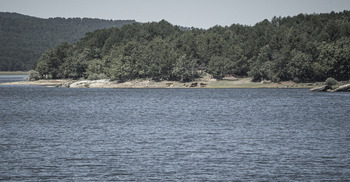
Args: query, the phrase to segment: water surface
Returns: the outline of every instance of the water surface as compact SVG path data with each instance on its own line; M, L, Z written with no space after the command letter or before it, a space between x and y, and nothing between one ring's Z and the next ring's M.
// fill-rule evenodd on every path
M290 181L350 180L350 98L350 93L311 93L304 89L82 89L50 88L30 86L0 86L0 97L1 101L0 112L0 180L13 181L44 181L48 180L71 181L104 181L133 180L142 181L155 180L164 181L168 180L191 181L213 180L220 181L245 180Z
M19 81L23 81L27 79L29 77L26 75L0 75L0 83L13 82Z

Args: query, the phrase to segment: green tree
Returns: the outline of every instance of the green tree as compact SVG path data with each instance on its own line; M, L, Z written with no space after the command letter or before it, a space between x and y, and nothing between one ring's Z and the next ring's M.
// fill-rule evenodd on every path
M164 40L159 37L157 38L156 38L148 44L148 50L147 58L149 62L149 65L147 73L148 76L155 80L167 80L167 79L171 78L172 72L171 74L175 61L176 63L176 55L173 50L170 44L165 41L167 40Z
M349 80L350 78L350 38L343 38L343 39L336 41L338 42L330 43L324 43L318 47L319 52L318 60L320 63L323 69L324 73L324 77L333 77L338 80Z
M120 27L126 24L136 23L132 20L118 20L114 21L85 18L54 18L44 19L13 13L0 12L0 70L14 71L34 69L35 64L45 52L58 46L65 42L72 44L78 42L88 32L93 32L94 30L115 27ZM93 36L95 40L88 38L94 46L101 46L103 43L103 36L97 36L96 31ZM104 30L100 31L104 33L109 32Z
M125 81L126 80L141 78L151 78L155 80L176 80L189 81L194 79L199 71L205 71L212 74L214 78L221 79L227 75L251 76L253 81L270 80L277 82L285 80L306 81L324 80L329 77L333 77L339 80L350 80L350 37L349 29L350 24L348 20L349 10L344 12L318 15L310 15L300 14L294 17L279 18L274 17L272 22L265 20L253 26L233 25L229 27L216 26L207 30L192 28L183 28L172 25L164 20L160 22L127 25L120 28L103 29L89 33L80 41L73 45L64 44L53 50L46 52L36 64L36 69L40 74L56 78L77 78L82 77L99 78L99 74L105 74L113 79ZM24 64L17 60L12 66L20 68ZM5 45L0 50L7 50ZM12 60L4 59L7 63ZM0 66L7 65L0 62Z
M65 60L64 62L60 67L61 73L63 78L70 78L77 79L81 78L86 77L85 71L87 70L88 62L91 58L91 52L90 54L91 49L84 49L82 50L76 50L71 52L69 56L64 59Z
M96 59L92 59L94 60L89 61L87 65L87 68L85 74L88 79L92 80L104 77L101 75L105 75L105 69L106 65L104 61L102 60Z
M208 71L211 75L212 73L213 78L218 79L223 79L228 73L232 68L232 65L229 59L224 57L214 56L210 59L208 66Z
M314 73L313 80L319 81L323 80L321 79L324 78L324 72L322 67L319 62L314 62L311 67L312 67L312 72Z
M312 58L311 56L307 54L297 50L293 50L292 53L292 58L287 65L288 69L288 72L293 80L296 81L308 81L312 78L314 74L312 68Z
M272 79L275 74L273 70L275 65L273 61L272 63L272 51L269 45L266 45L260 49L260 52L257 57L256 57L251 60L252 62L250 71L248 73L249 76L251 76L253 81L270 80Z
M113 59L109 70L108 75L112 80L118 80L123 82L124 81L131 80L137 77L134 71L134 60L129 56L120 56L118 57Z
M331 87L337 84L337 80L333 79L335 78L329 77L331 78L327 78L325 82L326 85L330 87Z
M42 78L55 78L58 73L58 71L57 58L55 53L53 50L49 50L49 51L42 55L40 59L38 61L36 65L36 69L34 70L38 71Z
M172 75L173 74L175 79L178 80L185 82L192 81L199 76L197 60L189 57L186 55L184 55L177 59L174 69L173 67Z
M28 76L28 80L33 81L41 79L40 78L40 73L34 70L30 70Z

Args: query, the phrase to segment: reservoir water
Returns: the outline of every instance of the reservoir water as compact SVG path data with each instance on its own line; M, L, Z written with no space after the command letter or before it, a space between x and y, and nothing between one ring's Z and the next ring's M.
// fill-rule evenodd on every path
M0 181L177 181L314 181L327 180L344 181L350 179L350 93L312 93L304 89L85 89L51 88L28 86L0 86Z
M21 81L25 81L28 77L27 75L0 75L0 83L12 82Z

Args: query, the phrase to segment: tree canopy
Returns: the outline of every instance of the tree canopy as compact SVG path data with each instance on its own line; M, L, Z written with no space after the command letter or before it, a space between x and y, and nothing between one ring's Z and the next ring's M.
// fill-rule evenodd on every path
M191 81L204 72L210 73L215 79L221 79L228 75L252 77L254 81L269 80L276 82L285 80L304 81L313 81L324 80L329 77L339 80L350 80L350 10L338 13L318 14L307 15L303 13L293 17L273 17L271 21L267 20L258 23L254 26L247 26L235 24L226 27L216 26L206 30L193 28L184 30L165 21L141 24L137 23L126 25L120 28L110 28L96 31L89 33L77 43L71 44L63 44L43 54L36 64L36 69L42 77L61 78L88 78L94 75L104 75L110 79L123 81L141 78L151 78L155 80L168 80Z

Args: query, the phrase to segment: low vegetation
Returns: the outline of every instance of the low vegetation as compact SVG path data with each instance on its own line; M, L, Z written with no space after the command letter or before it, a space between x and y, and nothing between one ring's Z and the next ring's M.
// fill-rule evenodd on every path
M39 80L40 79L40 75L39 72L35 71L36 70L31 70L30 72L29 70L28 76L28 80L31 81Z
M331 87L337 84L337 80L333 79L335 78L329 77L331 78L327 78L325 82L325 85L329 86L330 87Z

